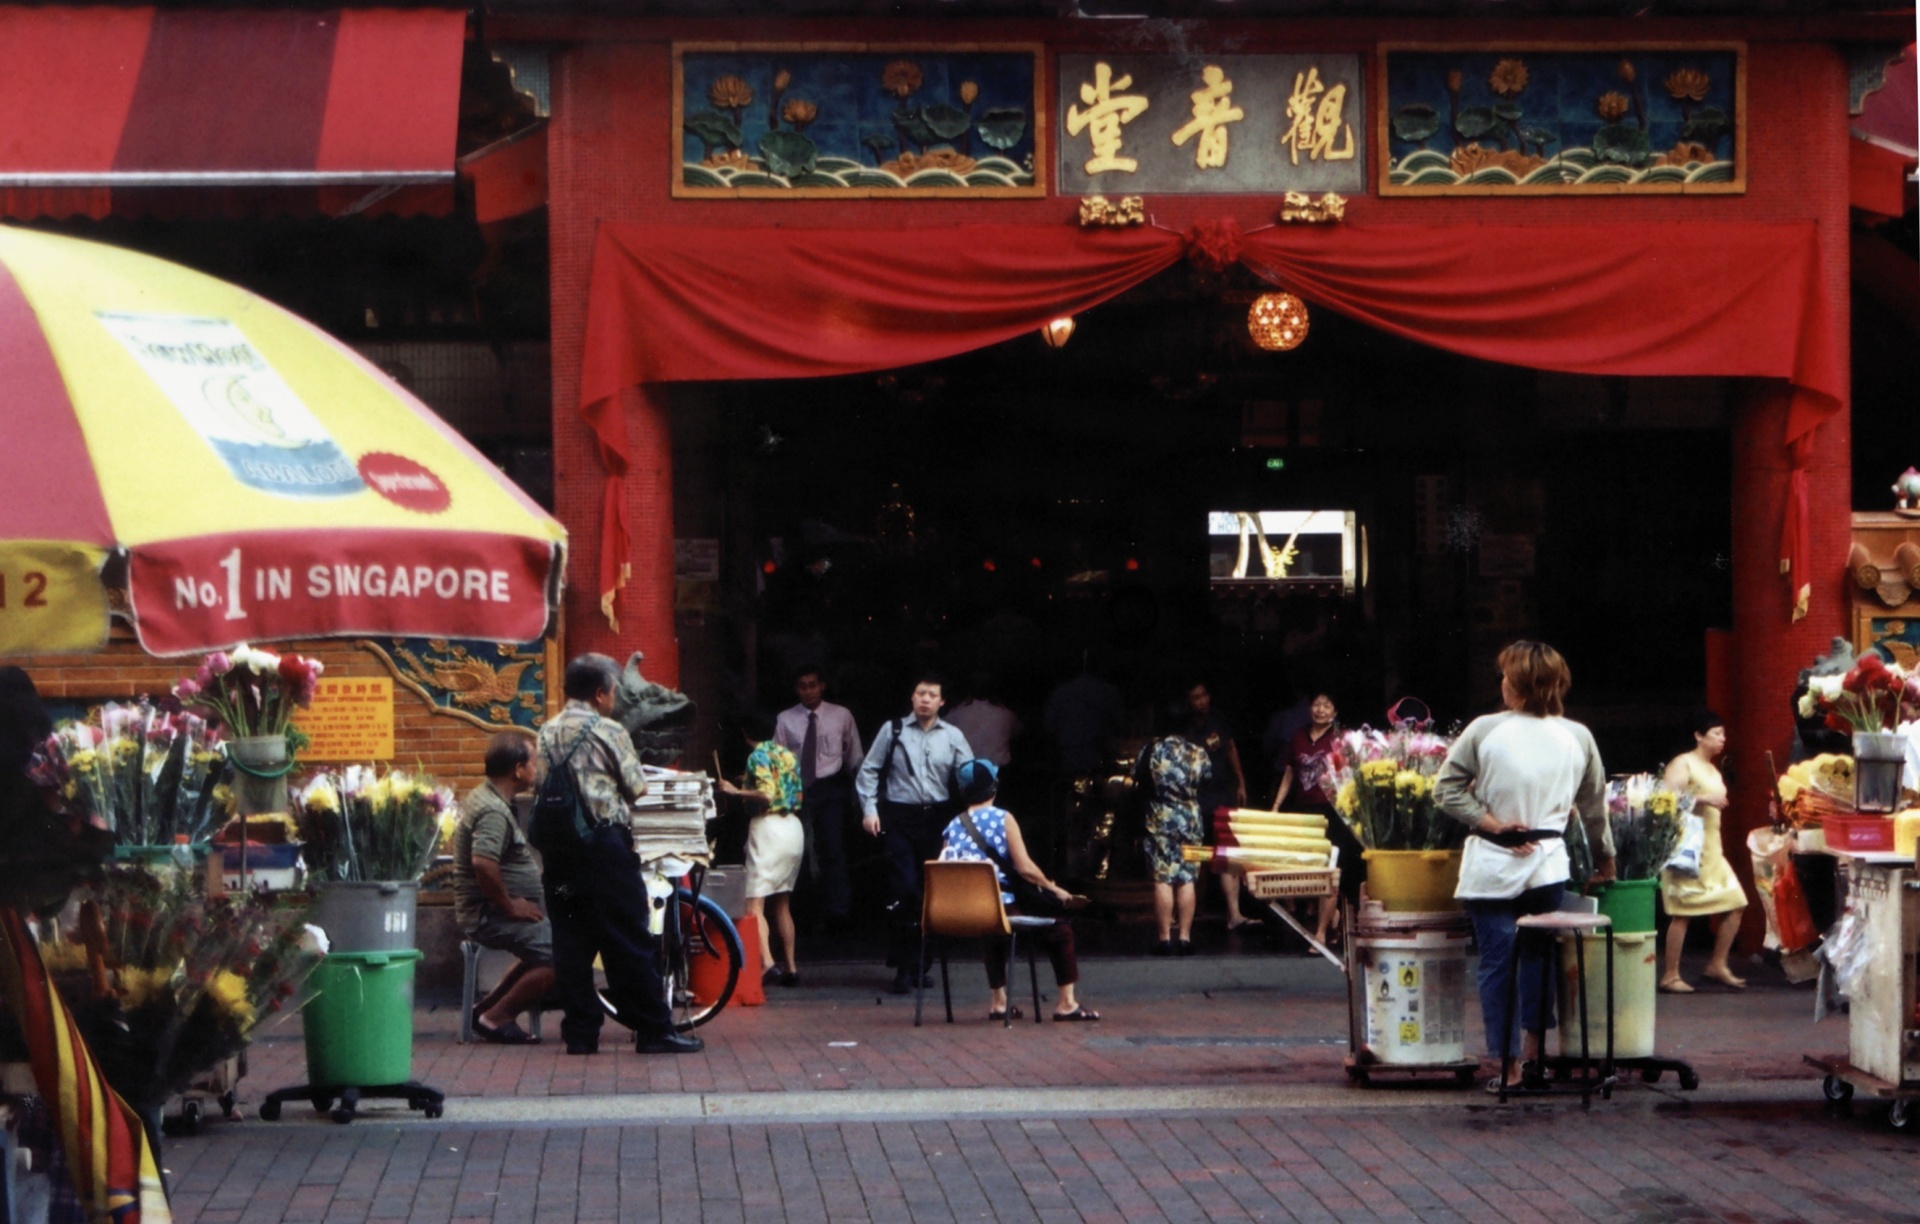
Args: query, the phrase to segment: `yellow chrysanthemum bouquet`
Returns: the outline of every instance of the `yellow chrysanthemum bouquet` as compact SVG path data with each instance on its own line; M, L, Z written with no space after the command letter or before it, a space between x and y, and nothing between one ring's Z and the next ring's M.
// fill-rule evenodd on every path
M72 925L49 931L42 954L111 1085L137 1107L155 1107L244 1047L261 1020L289 1005L321 954L305 939L304 908L238 894L208 899L185 873L153 874L138 868L118 868L77 893Z
M1415 724L1402 724L1385 733L1368 727L1344 733L1329 759L1337 813L1349 822L1366 849L1388 850L1456 849L1463 842L1467 828L1436 810L1433 798L1433 784L1452 741Z
M351 766L338 773L318 773L300 790L296 805L308 872L320 881L411 881L421 877L446 834L444 822L455 809L451 791L427 778L393 770L382 773L371 767Z

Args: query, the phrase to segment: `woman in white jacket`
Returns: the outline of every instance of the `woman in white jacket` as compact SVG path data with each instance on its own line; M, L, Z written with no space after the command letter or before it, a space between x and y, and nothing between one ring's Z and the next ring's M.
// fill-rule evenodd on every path
M1438 807L1470 827L1456 893L1471 918L1480 955L1478 983L1489 1054L1497 1058L1510 1048L1516 1020L1523 1033L1515 1075L1524 1075L1524 1064L1539 1057L1542 1032L1553 1024L1550 1005L1541 1005L1545 963L1530 959L1521 974L1518 1017L1508 1014L1508 1000L1515 971L1515 923L1519 917L1558 910L1570 872L1564 836L1571 813L1581 816L1595 862L1594 881L1613 877L1613 845L1605 808L1605 774L1590 731L1563 716L1563 699L1572 682L1566 663L1556 649L1541 643L1519 640L1499 654L1504 711L1474 720L1453 745L1434 789Z

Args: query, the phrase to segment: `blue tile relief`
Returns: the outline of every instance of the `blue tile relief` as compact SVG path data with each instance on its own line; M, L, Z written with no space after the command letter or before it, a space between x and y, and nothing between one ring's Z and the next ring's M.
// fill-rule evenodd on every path
M1386 59L1387 187L1510 187L1541 191L1584 185L1651 186L1669 189L1736 183L1738 52L1724 48L1560 52L1520 51L1388 51Z
M723 194L744 189L843 189L861 194L916 188L975 189L1034 188L1034 107L1037 55L1031 51L780 51L679 52L682 85L681 186Z

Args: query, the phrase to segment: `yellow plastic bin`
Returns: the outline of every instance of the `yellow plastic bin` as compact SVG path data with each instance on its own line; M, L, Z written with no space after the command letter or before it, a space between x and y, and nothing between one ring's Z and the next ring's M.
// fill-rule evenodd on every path
M1648 1058L1655 1053L1655 1021L1658 973L1656 933L1614 933L1614 1056L1619 1059ZM1583 936L1590 1030L1589 1055L1596 1060L1605 1056L1607 991L1605 935L1596 933ZM1577 969L1572 938L1563 936L1560 942L1561 973L1558 980L1559 1052L1563 1057L1579 1057L1581 1036L1577 997L1573 993Z
M1459 911L1462 906L1453 896L1458 883L1462 854L1458 851L1428 850L1398 851L1368 850L1363 853L1367 869L1366 894L1388 911L1425 913Z

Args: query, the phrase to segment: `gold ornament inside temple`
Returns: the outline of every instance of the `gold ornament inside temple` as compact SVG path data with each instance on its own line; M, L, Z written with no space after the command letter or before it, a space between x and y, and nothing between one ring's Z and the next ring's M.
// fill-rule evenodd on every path
M1305 339L1309 328L1308 312L1304 303L1297 297L1288 293L1264 293L1254 301L1248 314L1248 329L1253 340L1261 348L1270 351L1282 351L1294 349Z
M1064 347L1075 333L1076 321L1071 315L1058 317L1050 321L1041 331L1048 348L1057 349Z

